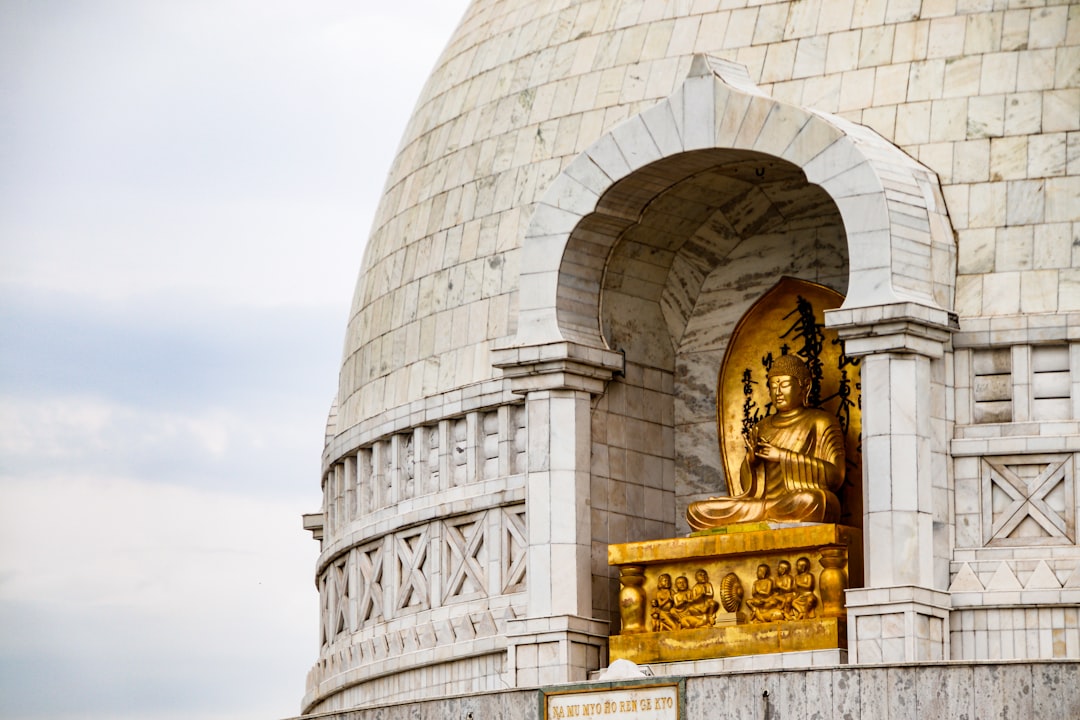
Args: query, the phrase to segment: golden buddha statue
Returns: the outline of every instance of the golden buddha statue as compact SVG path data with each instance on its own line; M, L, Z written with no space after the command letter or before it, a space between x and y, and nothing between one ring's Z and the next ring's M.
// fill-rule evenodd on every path
M836 493L844 481L845 469L844 435L836 418L823 410L805 407L812 384L811 374L805 363L795 355L780 355L768 370L768 387L774 413L763 418L755 425L746 441L745 455L738 478L731 482L732 495L690 503L686 519L693 530L703 530L744 522L766 521L783 522L836 522L840 515L840 505Z

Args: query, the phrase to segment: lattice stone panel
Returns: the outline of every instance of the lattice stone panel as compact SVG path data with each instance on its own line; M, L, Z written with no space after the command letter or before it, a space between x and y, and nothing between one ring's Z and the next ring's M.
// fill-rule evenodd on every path
M393 542L396 574L396 585L394 609L396 614L405 614L410 612L428 609L430 605L430 571L429 562L430 526L424 526L414 531L393 536Z
M986 457L982 459L982 525L985 544L989 546L1027 546L1075 544L1076 515L1073 458L1072 454Z
M377 622L384 618L383 599L383 585L385 546L383 540L379 542L357 550L356 555L358 586L358 603L357 607L358 621L360 625Z
M350 620L350 556L346 555L331 565L323 575L321 593L323 605L322 610L322 644L327 645L333 643L339 635L352 632L352 624Z
M502 520L501 526L502 544L501 558L503 571L502 593L506 594L526 590L526 570L528 545L526 523L526 513L523 505L501 508Z
M443 560L444 576L443 601L467 600L487 596L486 568L487 564L487 545L486 541L488 512L484 512L454 519L443 523L444 543L444 556Z

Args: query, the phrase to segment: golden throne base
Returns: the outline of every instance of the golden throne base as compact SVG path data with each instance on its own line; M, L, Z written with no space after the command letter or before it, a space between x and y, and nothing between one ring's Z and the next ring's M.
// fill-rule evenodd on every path
M611 660L626 659L638 664L699 660L771 653L846 648L846 619L833 617L807 620L786 621L661 632L649 632L626 635L617 635L609 637L609 652Z
M846 612L843 605L844 589L861 585L861 533L855 528L830 524L803 524L784 526L758 523L728 527L687 537L613 545L609 546L609 565L620 567L620 611L623 630L609 638L610 660L625 659L638 663L675 662L771 653L846 648ZM703 568L718 595L722 578L730 574L739 577L745 597L734 612L719 611L715 626L684 629L656 630L652 602L656 598L657 580L662 574L692 578ZM793 568L800 557L808 558L815 580L813 617L776 619L770 622L751 622L752 609L748 605L759 564L768 565L773 573L782 559Z

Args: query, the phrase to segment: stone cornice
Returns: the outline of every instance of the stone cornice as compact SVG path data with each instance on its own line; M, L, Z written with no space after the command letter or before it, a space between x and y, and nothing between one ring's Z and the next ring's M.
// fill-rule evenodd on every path
M603 348L593 347L566 341L553 342L497 348L492 351L493 366L502 370L504 377L510 379L512 392L520 394L544 390L576 390L602 395L606 382L624 369L624 357L619 353Z
M941 358L951 337L959 328L956 314L939 308L913 302L903 302L869 306L833 309L825 312L827 327L834 329L845 343L845 350L848 355L857 356L888 352L912 353L934 358Z

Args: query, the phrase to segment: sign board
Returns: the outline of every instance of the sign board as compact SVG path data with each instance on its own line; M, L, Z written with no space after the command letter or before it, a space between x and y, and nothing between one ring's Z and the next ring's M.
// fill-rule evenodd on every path
M598 687L578 686L569 690L548 690L543 693L542 716L544 720L578 720L582 718L598 718L602 720L681 720L680 683L650 681L646 684L634 683L605 683Z

